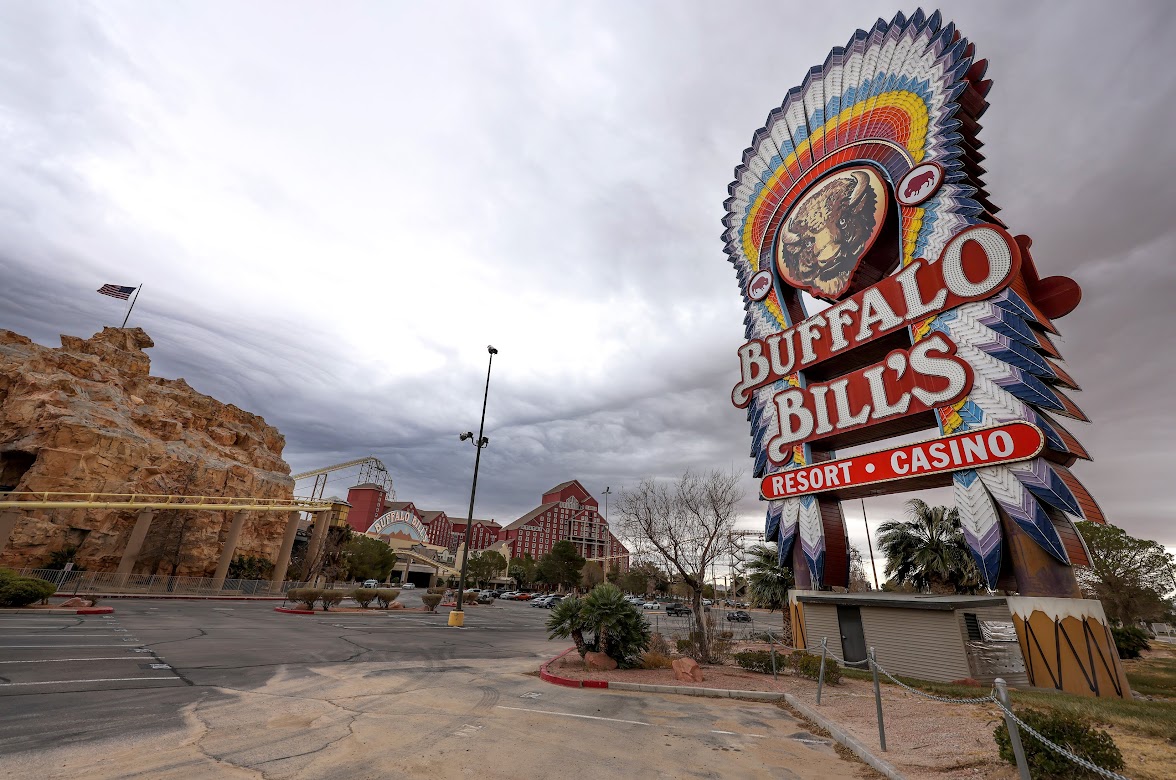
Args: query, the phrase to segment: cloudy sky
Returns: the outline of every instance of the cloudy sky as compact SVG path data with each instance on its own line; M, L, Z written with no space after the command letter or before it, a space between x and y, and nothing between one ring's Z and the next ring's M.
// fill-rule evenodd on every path
M46 3L0 2L0 325L56 347L58 334L89 335L124 316L118 302L93 292L103 282L145 286L131 320L155 338L154 371L262 415L287 436L286 458L296 472L374 453L390 467L400 499L464 515L474 452L456 434L478 425L489 342L496 346L477 514L509 521L534 506L544 488L575 477L595 492L693 468L735 468L748 472L745 526L759 526L745 416L728 401L743 333L741 299L720 239L725 188L753 131L830 48L898 7L879 3L806 4L786 2L452 2ZM1176 75L1164 58L1176 33L1176 6L1158 2L1106 5L944 4L943 9L990 61L991 107L984 119L989 190L1012 231L1030 234L1042 273L1072 275L1086 290L1083 306L1060 323L1067 368L1086 389L1075 398L1095 422L1075 430L1096 459L1075 469L1115 523L1176 546L1170 485L1175 427L1165 391L1176 383L1176 143ZM867 503L871 521L901 512L898 497ZM864 547L859 506L846 507L854 541Z

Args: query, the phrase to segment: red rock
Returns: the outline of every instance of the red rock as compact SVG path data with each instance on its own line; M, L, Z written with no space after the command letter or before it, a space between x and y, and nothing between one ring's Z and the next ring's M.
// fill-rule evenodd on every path
M687 682L702 682L704 679L700 666L694 659L688 658L675 659L672 664L676 680Z
M282 455L285 442L281 433L258 416L195 391L185 380L152 376L148 350L155 344L140 328L107 328L88 339L62 335L60 348L43 347L18 334L0 328L0 482L19 491L43 491L197 495L290 499L294 484ZM137 516L133 511L93 509L38 511L23 516L0 555L0 567L44 566L53 552L77 546L76 563L90 571L115 571ZM166 511L155 516L133 573L212 576L231 522L233 513ZM285 513L253 513L244 525L235 554L276 559L288 518Z
M389 605L388 609L395 610L401 609L405 609L404 604L398 601L394 601Z
M57 606L65 608L79 608L92 606L90 601L77 597L73 597Z
M606 671L616 669L618 665L617 661L603 653L590 651L584 655L584 661L589 669Z

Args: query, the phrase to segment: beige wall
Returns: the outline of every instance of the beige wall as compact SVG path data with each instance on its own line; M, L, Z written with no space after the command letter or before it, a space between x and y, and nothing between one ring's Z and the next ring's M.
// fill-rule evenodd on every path
M830 651L843 658L840 639L840 630L835 606L810 602L803 602L803 609L805 628L805 635L808 650L820 651L822 638L828 637L828 644Z
M895 676L908 676L931 681L949 682L970 677L970 669L964 645L964 635L961 630L961 619L953 611L862 607L861 614L867 646L875 646L878 664Z

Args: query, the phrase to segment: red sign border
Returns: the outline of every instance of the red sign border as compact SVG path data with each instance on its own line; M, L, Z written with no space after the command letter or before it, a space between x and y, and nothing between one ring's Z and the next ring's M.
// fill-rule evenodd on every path
M859 488L873 485L917 479L938 474L948 474L971 468L982 468L990 466L1027 461L1037 457L1044 450L1046 443L1044 432L1037 426L1027 421L1015 420L987 427L971 429L967 431L862 453L844 458L807 464L796 469L787 469L766 475L760 479L759 495L761 500L772 501L783 500L810 495L839 492L822 488L776 497L769 497L764 494L764 486L767 481L789 471L796 471L816 467L821 467L918 446L944 442L961 437L1017 426L1031 428L1038 436L1038 446L1031 455L998 460L983 464L972 464L930 472L858 482L844 488Z

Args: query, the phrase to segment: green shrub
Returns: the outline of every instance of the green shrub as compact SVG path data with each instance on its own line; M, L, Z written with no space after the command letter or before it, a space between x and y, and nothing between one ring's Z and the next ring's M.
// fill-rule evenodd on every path
M45 600L56 592L55 584L41 579L16 576L7 576L0 580L0 607L23 607L38 601Z
M1139 658L1142 650L1151 650L1147 634L1142 628L1133 627L1112 627L1111 630L1120 658L1125 659Z
M401 592L400 589L376 589L376 599L378 604L381 609L386 609L394 602Z
M691 640L687 639L677 638L675 643L678 654L689 654L693 649L694 645Z
M289 590L286 595L287 599L300 605L307 609L313 610L317 601L319 600L322 591L312 588L295 588Z
M427 593L421 597L424 604L430 612L434 612L436 608L441 602L443 598L443 594Z
M745 651L732 655L736 663L742 668L761 673L769 674L773 672L772 661L772 655L770 651ZM784 671L788 668L786 656L778 653L775 656L776 671Z
M343 592L332 590L325 590L320 592L319 599L323 606L324 611L329 611L330 606L336 605L342 601L345 596Z
M1017 716L1052 742L1101 767L1113 771L1120 771L1126 767L1121 752L1107 732L1094 727L1090 721L1081 715L1058 711L1045 712L1029 709L1015 711ZM1025 752L1030 774L1036 780L1060 780L1098 778L1098 774L1085 769L1044 745L1024 730L1020 729L1021 741ZM1003 721L994 731L994 738L998 746L1000 758L1012 764L1015 760L1007 727Z
M792 654L789 665L802 677L817 680L820 674L821 656L798 650ZM838 663L830 658L826 658L824 680L825 684L834 685L839 684L841 677L841 669Z
M364 608L368 608L369 604L376 599L377 592L375 589L357 588L350 593L351 597Z

